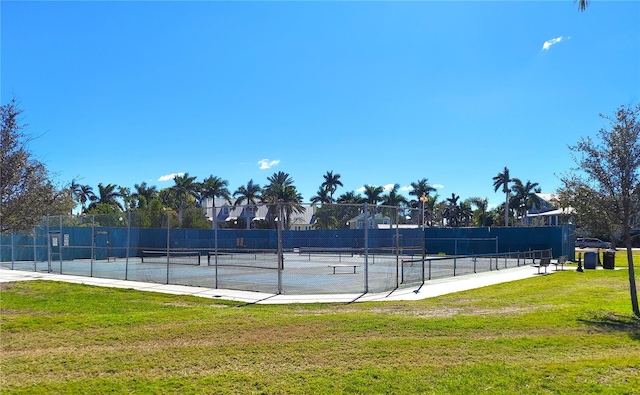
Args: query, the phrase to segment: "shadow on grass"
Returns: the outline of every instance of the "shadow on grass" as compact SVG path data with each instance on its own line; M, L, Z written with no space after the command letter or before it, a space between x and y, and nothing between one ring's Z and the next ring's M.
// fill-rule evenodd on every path
M626 332L633 340L640 341L640 318L633 315L618 314L606 311L598 311L593 313L590 317L579 319L579 321L592 327L601 332Z

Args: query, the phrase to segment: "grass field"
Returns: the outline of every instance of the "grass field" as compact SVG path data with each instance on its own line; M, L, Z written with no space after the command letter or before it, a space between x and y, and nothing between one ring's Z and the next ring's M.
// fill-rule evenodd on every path
M568 270L548 275L415 302L289 305L244 305L225 301L42 281L2 284L0 382L1 394L313 394L340 393L363 394L468 393L517 394L635 394L640 393L640 322L631 315L627 270L591 270L584 273Z

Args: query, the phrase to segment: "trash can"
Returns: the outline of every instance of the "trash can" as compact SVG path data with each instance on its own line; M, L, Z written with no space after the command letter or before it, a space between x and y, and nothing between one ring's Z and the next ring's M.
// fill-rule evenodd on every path
M584 269L596 269L598 257L598 254L595 252L585 252L584 255Z
M614 269L615 267L615 250L608 250L604 252L603 263L603 268L606 269Z

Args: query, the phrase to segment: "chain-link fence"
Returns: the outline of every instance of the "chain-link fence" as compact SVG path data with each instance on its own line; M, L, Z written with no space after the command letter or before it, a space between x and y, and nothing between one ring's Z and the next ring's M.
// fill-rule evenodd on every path
M552 257L555 233L541 230L533 244L539 247L514 250L500 241L501 236L475 233L453 228L432 229L424 226L421 210L368 205L335 205L311 206L304 210L281 203L277 205L259 205L236 207L225 214L223 206L213 210L217 218L210 218L206 229L185 229L179 213L173 211L124 213L49 217L29 232L16 232L0 235L0 265L5 268L137 281L290 294L382 292L423 283L432 279L526 265L542 257Z

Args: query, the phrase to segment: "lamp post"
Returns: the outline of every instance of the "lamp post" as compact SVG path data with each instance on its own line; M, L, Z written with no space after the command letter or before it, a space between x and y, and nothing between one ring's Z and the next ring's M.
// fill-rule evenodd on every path
M427 202L428 198L425 192L420 197L419 199L421 203L421 223L422 233L421 231L422 237L422 260L424 264L426 254L425 241L425 203Z

